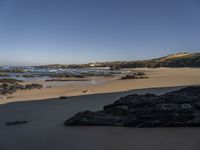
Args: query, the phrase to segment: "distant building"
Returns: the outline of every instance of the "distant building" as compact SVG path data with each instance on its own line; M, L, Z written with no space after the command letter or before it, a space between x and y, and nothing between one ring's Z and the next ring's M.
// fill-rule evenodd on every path
M97 63L92 63L91 62L90 67L98 67L102 65L98 63Z
M90 64L90 67L95 67L97 65L93 64Z

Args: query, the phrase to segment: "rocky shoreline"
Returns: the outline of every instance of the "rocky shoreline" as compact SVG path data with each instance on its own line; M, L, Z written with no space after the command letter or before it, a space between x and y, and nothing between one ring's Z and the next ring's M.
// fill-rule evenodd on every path
M112 104L105 106L102 111L93 112L91 111L87 111L81 112L69 119L64 122L64 126L113 126L136 127L200 127L200 86L190 86L192 87L187 87L179 90L167 93L159 96L154 94L150 94L140 95L136 94L130 95L123 97L116 101Z
M23 85L19 83L23 82L23 81L10 78L6 78L4 79L0 79L0 95L10 95L17 91L18 90L24 90L39 89L43 88L43 85L34 83L30 84Z

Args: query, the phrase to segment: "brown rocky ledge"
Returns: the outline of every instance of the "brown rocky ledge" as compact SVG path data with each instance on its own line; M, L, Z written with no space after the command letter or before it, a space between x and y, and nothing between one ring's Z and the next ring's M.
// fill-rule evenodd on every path
M159 96L152 94L138 95L136 94L123 97L116 101L112 104L105 106L102 111L93 112L89 111L80 112L73 117L65 121L64 124L66 126L115 126L138 127L200 127L200 87L198 86L194 87L190 86L192 87L187 87L179 90L167 93Z

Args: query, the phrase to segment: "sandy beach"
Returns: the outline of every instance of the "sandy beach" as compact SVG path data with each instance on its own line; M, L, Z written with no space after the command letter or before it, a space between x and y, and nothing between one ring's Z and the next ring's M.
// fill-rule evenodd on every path
M200 0L167 0L163 1L155 0L88 0L34 0L30 1L24 0L0 0L0 150L200 150L200 46L199 42L200 36Z
M47 88L24 91L19 91L14 94L8 99L0 99L0 104L13 102L17 101L21 101L36 100L54 98L62 96L75 96L91 94L104 93L118 92L131 90L136 89L150 88L161 87L184 86L189 85L200 85L200 68L159 68L155 69L143 68L138 69L129 69L129 71L136 72L140 71L141 72L145 72L149 78L147 79L137 79L123 80L119 80L122 75L118 75L114 77L96 77L99 84L85 84L89 81L75 82L47 82L40 81L39 83L47 85L57 85L50 88ZM94 79L88 82L93 82Z
M121 97L129 94L138 93L151 93L160 94L181 88L186 85L200 85L200 69L179 68L179 69L160 68L158 69L138 69L145 72L149 77L149 79L125 80L119 80L118 77L114 78L110 78L104 83L96 85L73 85L59 86L37 90L24 91L20 91L15 94L13 98L9 99L1 99L0 112L0 150L47 150L53 150L57 149L62 150L103 150L101 149L108 150L114 149L119 150L142 150L146 149L151 150L175 150L179 149L184 150L198 150L200 147L199 141L200 135L200 128L135 128L113 127L65 127L63 124L64 121L80 111L89 110L94 111L101 110L103 106L111 103ZM29 123L17 126L6 126L5 123L11 121L15 121L17 120L25 120ZM65 95L69 97L66 99L58 99L58 97ZM88 90L88 93L83 94L82 90Z
M151 150L175 150L179 149L184 150L198 150L200 147L199 141L200 135L200 128L134 128L112 127L67 127L63 126L63 121L77 113L84 110L98 110L102 109L102 106L111 103L120 97L128 94L137 93L150 93L161 94L173 90L181 88L182 87L175 87L171 88L155 88L139 90L134 90L123 92L100 94L77 96L70 97L66 100L54 99L35 101L14 102L9 104L0 105L0 150L36 150L46 150L44 149L53 150L57 149L62 150L103 150L101 149L108 150L112 149L121 150L142 150L146 149ZM7 126L4 124L8 121L13 121L16 120L25 120L30 121L26 124L17 126Z

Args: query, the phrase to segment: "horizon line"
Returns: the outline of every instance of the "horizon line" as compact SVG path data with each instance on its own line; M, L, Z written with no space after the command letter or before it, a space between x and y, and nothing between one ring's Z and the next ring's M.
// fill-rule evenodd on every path
M166 55L157 57L145 59L128 60L121 60L105 61L97 61L82 63L67 63L69 64L65 63L67 64L61 63L51 63L53 64L48 63L44 64L32 65L0 65L0 67L28 67L43 66L58 65L80 65L89 64L100 63L104 63L119 62L126 62L139 61L143 61L147 60L158 59L164 57L166 57L172 55L182 54L186 54L190 55L192 54L196 54L200 53L200 52L177 52L179 53L175 53L171 54L173 53Z

